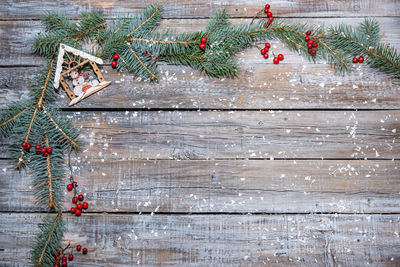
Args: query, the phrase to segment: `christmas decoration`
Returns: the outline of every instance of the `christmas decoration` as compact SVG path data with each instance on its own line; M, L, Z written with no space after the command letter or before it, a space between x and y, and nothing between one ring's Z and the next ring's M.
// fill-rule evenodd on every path
M76 49L64 44L60 44L60 47L58 51L58 57L54 81L54 87L57 89L60 83L72 101L70 102L69 106L75 105L85 98L99 91L108 86L112 82L107 82L96 64L103 64L102 59ZM86 65L90 65L93 69L91 71L84 69ZM69 86L74 86L72 91Z
M288 24L284 21L275 20L268 4L260 11L266 14L261 20L247 24L232 25L229 20L230 16L223 10L210 19L205 30L191 33L175 34L171 31L155 31L162 18L162 6L153 4L136 16L123 16L107 24L104 18L97 14L83 13L78 24L59 14L48 14L43 20L46 31L35 38L35 52L48 58L47 66L35 78L29 99L10 104L1 113L0 136L10 136L10 156L15 159L17 168L29 167L32 172L33 193L39 207L53 213L45 217L33 242L31 259L34 266L67 266L67 257L71 262L74 257L69 245L65 249L61 246L65 227L62 216L71 216L63 213L63 197L65 170L68 164L71 174L70 182L66 189L75 192L71 200L74 205L69 211L79 217L89 205L82 194L77 194L77 184L72 177L72 169L70 162L71 153L77 153L81 147L78 137L79 133L73 126L70 120L61 114L54 103L57 95L57 88L61 85L71 99L70 105L76 104L83 99L109 85L104 79L97 65L102 64L104 60L112 58L112 66L120 71L128 71L154 82L158 79L157 62L167 62L173 64L186 65L199 70L212 77L236 77L239 67L236 57L238 52L263 40L279 40L293 50L312 60L326 60L340 75L353 69L354 58L360 63L364 62L368 65L395 77L400 78L400 56L394 48L387 44L380 43L380 33L379 24L374 20L366 20L356 27L342 24L328 28L303 24ZM266 43L260 53L266 58L271 47L270 43ZM285 58L282 53L272 59L275 65ZM88 249L77 245L75 250L87 255ZM84 45L91 44L91 53L82 52ZM29 151L35 143L35 153Z

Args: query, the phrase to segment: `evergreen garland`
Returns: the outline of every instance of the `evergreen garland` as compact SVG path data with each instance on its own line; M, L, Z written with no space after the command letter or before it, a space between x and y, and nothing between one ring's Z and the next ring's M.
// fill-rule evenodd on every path
M120 17L107 26L105 20L101 15L93 13L83 13L76 24L61 13L49 13L42 19L46 32L37 36L34 43L35 52L48 58L49 62L44 70L39 72L33 82L29 99L14 103L3 109L0 118L0 135L4 137L13 136L10 140L10 156L15 159L17 169L27 166L33 170L32 181L34 195L39 206L49 211L56 211L57 215L50 215L45 218L33 243L31 260L35 266L54 266L54 251L59 247L63 236L62 207L67 152L80 150L81 145L78 139L79 132L72 124L70 120L61 115L55 103L57 92L53 86L55 60L60 43L80 49L84 43L92 43L92 53L104 59L110 58L114 53L120 54L117 69L132 72L151 81L157 80L157 61L175 64L186 65L199 70L212 77L235 77L239 68L235 57L239 51L251 46L259 40L280 40L293 50L313 61L321 58L327 60L338 73L344 73L353 69L351 62L354 54L366 56L366 63L370 66L398 78L400 77L400 55L394 48L387 44L380 43L380 33L379 24L374 20L366 20L357 27L342 24L329 28L299 24L289 24L284 21L275 21L270 25L261 20L251 24L233 25L229 22L230 16L223 10L210 19L205 30L191 33L177 34L173 31L155 31L162 18L162 5L151 5L138 15ZM21 147L21 141L53 148L52 154L45 158ZM306 30L313 30L311 38L321 44L317 55L309 54L304 42ZM202 37L207 38L207 47L204 51L198 48Z

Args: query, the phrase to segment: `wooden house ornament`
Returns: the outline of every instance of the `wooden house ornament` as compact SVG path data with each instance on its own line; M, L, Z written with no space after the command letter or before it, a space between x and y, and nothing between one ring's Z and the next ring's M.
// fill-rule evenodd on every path
M98 67L97 64L104 64L102 59L89 54L64 44L60 44L59 54L58 54L56 70L54 82L54 87L58 89L60 84L71 100L69 106L75 105L87 97L99 91L108 86L111 82L106 81Z

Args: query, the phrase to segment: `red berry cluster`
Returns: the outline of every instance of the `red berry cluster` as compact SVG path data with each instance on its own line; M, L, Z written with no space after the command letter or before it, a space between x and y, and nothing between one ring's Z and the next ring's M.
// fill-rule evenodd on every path
M113 68L116 68L117 66L117 60L119 59L119 55L116 53L114 53L113 58L112 64L111 64Z
M266 43L264 48L260 50L261 53L264 57L266 59L269 57L268 52L269 52L269 48L271 47L270 43Z
M307 42L307 47L310 54L316 55L317 51L316 50L318 47L318 43L310 38L311 32L309 29L306 33L307 36L305 38L305 42Z
M266 43L264 48L260 50L261 53L264 57L266 59L269 57L268 52L270 47L271 47L270 43ZM273 59L274 64L279 64L279 61L283 60L284 58L283 54L279 54L278 56Z
M359 56L359 58L355 57L353 58L352 62L355 63L363 63L364 61L364 60L363 56Z
M267 27L272 23L274 19L273 16L272 12L270 12L270 5L268 4L266 4L264 9L264 13L267 15L268 19L267 23L264 25Z
M56 252L55 258L56 262L55 261L54 267L60 267L60 266L64 267L68 266L67 260L72 261L73 261L74 257L74 256L72 253L73 247L72 247L68 244L69 245L65 248L60 250L61 249L57 249ZM87 248L83 248L83 250L81 245L77 245L76 248L77 251L81 251L82 249L82 253L85 255L87 254L88 250ZM69 249L71 249L71 251L67 258L67 254L64 252Z
M78 203L78 201L81 202L84 200L84 196L81 194L77 195L77 191L76 189L78 185L77 184L74 180L72 183L67 185L67 190L70 191L74 190L74 196L72 199L72 203L76 205L73 207L71 207L70 211L71 213L77 215L75 216L79 216L82 214L82 210L88 208L88 202Z
M36 146L35 144L36 154L38 155L43 154L44 157L46 157L51 154L52 154L52 148L50 147L41 147L38 143Z
M201 38L201 44L200 42L199 47L201 50L205 50L207 41L208 40L204 37Z
M31 147L31 145L30 144L26 142L22 142L21 144L22 148L26 150L27 151L29 151Z

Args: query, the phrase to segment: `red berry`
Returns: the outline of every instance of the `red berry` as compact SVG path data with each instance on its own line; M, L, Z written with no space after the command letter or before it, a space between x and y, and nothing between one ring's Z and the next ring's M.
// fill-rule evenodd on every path
M263 55L266 60L269 56L267 53Z
M73 197L72 199L72 203L76 204L78 202L78 198L77 197Z
M316 50L312 49L311 52L311 53L315 55L316 54Z
M31 145L28 143L25 148L28 150L31 148Z
M88 203L87 202L83 202L82 205L83 209L87 209L88 207ZM265 58L265 55L264 56Z
M358 63L358 60L355 56L352 61L352 63Z
M310 39L308 42L308 44L313 44L313 40Z
M318 46L318 43L314 42L313 42L312 46L315 48L319 47Z
M79 251L83 248L82 247L81 245L77 245L76 247L77 251Z
M112 61L112 64L111 64L113 68L116 68L117 66L117 61Z
M78 194L78 199L79 201L83 201L84 199L84 197L81 193L79 196Z
M63 267L67 267L67 265L68 265L66 261L63 261L62 264Z
M21 146L24 148L28 145L27 144L26 142L22 142Z
M38 149L36 152L37 155L41 154L41 153Z
M52 152L52 147L51 149L50 147L46 149L46 152L49 154L53 153Z
M76 208L75 207L71 207L70 212L74 214L76 212Z
M364 59L363 56L360 56L358 59L359 64L360 63L363 63Z
M306 33L306 35L311 35L311 31L309 29Z
M54 267L60 267L59 261L58 263L57 261L54 265Z
M268 24L271 24L273 22L274 18L272 17L270 17L268 21Z
M201 43L200 42L199 47L201 50L205 50L206 46L205 43Z
M87 248L83 248L82 252L84 253L82 254L87 254L88 253L88 249Z
M37 150L41 149L41 147L38 143L36 146L35 144L35 149L37 149Z
M204 37L201 38L201 43L206 43L207 41L208 40Z
M77 209L75 212L75 214L76 216L80 216L82 212L81 210Z
M82 204L80 203L77 204L77 209L80 210L82 210Z
M314 44L307 44L307 48L310 49L312 49L313 45Z
M62 259L62 261L67 261L67 257L63 256Z
M310 39L310 37L308 36L307 37L306 35L305 40L307 43Z
M60 256L58 254L55 258L56 261L59 261L60 260Z
M68 184L67 187L67 188L68 191L72 191L73 187L73 185L72 184Z
M57 255L60 255L61 253L61 252L58 248L56 251Z
M269 18L273 16L272 12L267 12L267 17Z
M113 56L113 60L118 60L119 58L119 56L116 52Z
M283 54L279 54L278 57L279 60L283 60L284 58Z
M279 58L278 57L274 57L273 62L275 64L279 64Z
M68 258L70 262L71 261L75 258L74 257L73 254L69 254Z
M269 9L270 7L269 3L268 5L267 3L265 6L266 9Z
M267 8L266 9L265 7L264 12L266 15L269 11L269 9Z
M48 153L46 152L42 155L45 157L49 156L48 155Z
M43 154L46 153L46 148L41 148L40 152Z
M266 43L265 46L266 48L270 48L271 46L271 44L270 43Z
M260 50L260 51L262 55L266 54L266 52L267 52L265 48L263 49Z
M77 181L76 183L75 181L72 183L73 187L76 187L74 188L78 187Z

